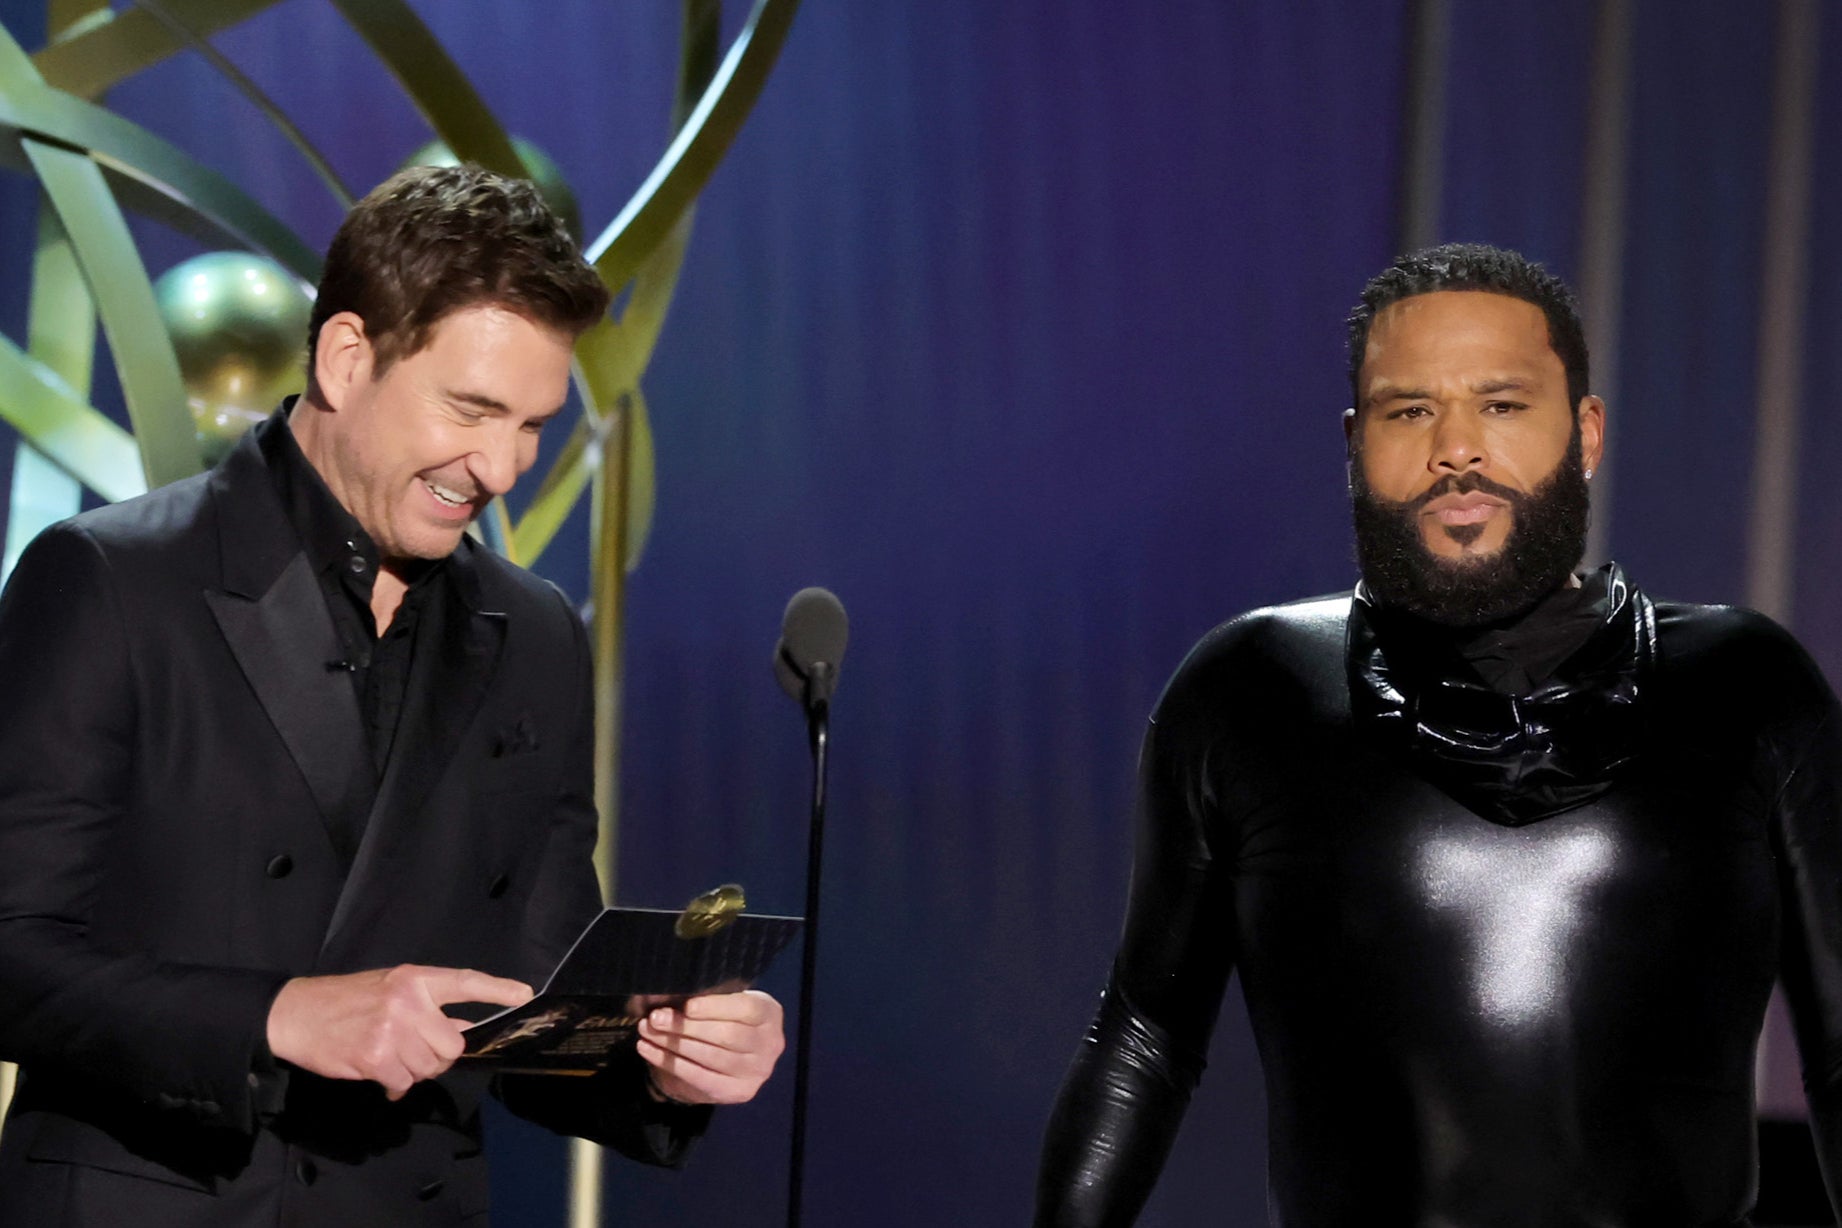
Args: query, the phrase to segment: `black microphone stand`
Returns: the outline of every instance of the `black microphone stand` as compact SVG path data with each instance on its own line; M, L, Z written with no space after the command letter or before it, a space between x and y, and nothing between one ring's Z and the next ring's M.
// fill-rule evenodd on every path
M820 661L807 679L804 696L813 766L801 979L799 997L787 1219L788 1228L799 1228L801 1216L805 1138L820 897L826 791L829 702L834 666Z

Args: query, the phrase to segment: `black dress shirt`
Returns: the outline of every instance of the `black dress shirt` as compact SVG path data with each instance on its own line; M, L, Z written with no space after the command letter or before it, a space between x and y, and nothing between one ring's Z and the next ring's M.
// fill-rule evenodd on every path
M409 588L387 629L380 635L370 606L381 559L374 542L355 517L340 504L301 450L291 430L271 430L262 439L264 455L284 511L299 534L341 642L341 657L325 662L326 668L350 673L378 780L382 779L395 738L424 611L445 596L447 560L419 561L407 576ZM348 863L364 832L360 830L340 833Z

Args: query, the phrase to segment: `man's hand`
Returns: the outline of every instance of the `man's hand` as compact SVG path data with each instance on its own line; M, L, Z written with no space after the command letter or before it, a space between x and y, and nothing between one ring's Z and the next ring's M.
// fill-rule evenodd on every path
M375 1081L385 1088L391 1101L401 1098L417 1081L433 1078L447 1070L463 1051L462 1023L442 1013L443 1004L475 1002L517 1007L532 998L532 990L522 983L469 970L403 965L353 974L294 978L285 984L272 1005L267 1022L267 1040L275 1058L329 1078Z
M649 1065L654 1088L666 1098L691 1104L735 1104L751 1100L771 1073L785 1045L782 1008L774 998L757 990L692 997L680 1008L654 1008L639 1024L638 1052Z

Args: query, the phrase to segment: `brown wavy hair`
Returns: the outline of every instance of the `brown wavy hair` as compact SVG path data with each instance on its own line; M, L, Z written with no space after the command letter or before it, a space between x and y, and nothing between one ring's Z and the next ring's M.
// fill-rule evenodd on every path
M381 377L395 361L420 351L441 319L457 311L485 303L577 337L606 313L611 295L564 227L530 182L506 178L470 164L456 167L415 167L397 173L356 203L336 233L329 248L308 330L309 391L318 334L327 318L346 310L360 316L375 354L373 378Z

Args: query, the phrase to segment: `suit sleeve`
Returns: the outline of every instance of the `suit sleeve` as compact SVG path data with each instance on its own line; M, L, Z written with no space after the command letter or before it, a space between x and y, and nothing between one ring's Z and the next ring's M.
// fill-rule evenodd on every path
M1115 1228L1133 1223L1157 1179L1200 1075L1234 957L1232 886L1212 847L1212 805L1204 777L1205 757L1180 706L1167 695L1147 734L1140 760L1140 803L1132 884L1122 940L1098 1010L1067 1075L1050 1119L1039 1172L1036 1228Z
M559 1133L590 1139L643 1163L676 1167L708 1124L711 1108L655 1102L649 1094L644 1062L631 1050L623 1050L605 1072L585 1080L541 1075L499 1075L493 1091L511 1111ZM593 669L586 636L569 602L557 593L571 642L572 676L578 680L565 783L554 814L529 914L529 939L535 949L530 965L548 972L603 905L592 861L599 826L593 795Z
M0 1056L39 1072L57 1072L208 1124L249 1132L255 1125L251 1072L263 1046L268 1008L285 977L274 973L168 962L148 953L105 950L89 939L89 921L96 899L126 842L117 838L131 822L137 712L132 655L121 602L104 553L83 530L64 524L44 532L25 553L0 600L0 955Z

